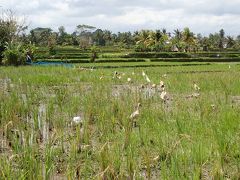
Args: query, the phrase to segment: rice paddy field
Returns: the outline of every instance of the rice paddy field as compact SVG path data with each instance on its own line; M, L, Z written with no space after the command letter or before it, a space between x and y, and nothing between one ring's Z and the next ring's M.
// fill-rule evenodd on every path
M56 66L46 66L0 67L0 179L240 179L240 65L236 63L177 63L162 62L150 64L155 66L138 66L132 62L126 67L119 63L101 65L91 64L76 64L72 67ZM142 65L150 65L146 62Z

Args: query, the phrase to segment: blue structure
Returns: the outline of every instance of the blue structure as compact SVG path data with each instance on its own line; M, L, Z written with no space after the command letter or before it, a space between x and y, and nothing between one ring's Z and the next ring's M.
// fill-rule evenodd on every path
M63 66L71 68L75 67L73 65L73 64L66 63L62 62L53 62L42 61L38 62L29 63L27 64L38 66Z

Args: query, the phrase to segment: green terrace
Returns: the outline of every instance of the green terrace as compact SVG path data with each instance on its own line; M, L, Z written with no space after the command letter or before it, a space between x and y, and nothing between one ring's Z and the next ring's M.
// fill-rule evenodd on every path
M115 52L114 52L107 48L101 48L97 53L97 57L95 60L96 63L104 63L109 62L107 63L118 62L240 62L240 52L238 51L209 52L186 52L188 53L182 52L133 52L133 50L125 49L115 49ZM59 62L76 63L87 63L90 61L92 54L90 49L83 50L78 48L67 47L65 48L56 48L55 54L50 55L47 49L43 48L37 49L35 56L35 61Z

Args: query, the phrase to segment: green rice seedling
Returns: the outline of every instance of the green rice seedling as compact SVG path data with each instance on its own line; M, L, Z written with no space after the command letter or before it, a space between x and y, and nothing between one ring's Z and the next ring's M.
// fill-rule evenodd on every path
M239 92L239 69L237 65L232 65L230 70L226 64L211 64L200 65L196 62L187 67L182 63L169 63L148 62L146 63L127 63L127 68L122 67L126 63L85 64L86 68L94 65L97 69L88 69L56 67L0 67L0 175L4 178L41 179L64 178L75 179L79 178L88 179L175 179L239 179L239 139ZM160 97L160 92L156 91L152 96L145 96L142 86L152 88L152 84L158 85L162 79L170 99L163 101ZM142 105L134 127L130 117L139 102ZM73 124L73 117L81 116L82 121L78 124ZM152 82L148 85L142 75L143 70ZM120 72L121 79L112 79L114 71ZM200 87L199 95L195 96L194 82ZM137 65L160 65L152 67L133 67ZM112 69L106 69L106 66L119 66ZM132 83L128 82L126 78L132 78ZM162 65L172 65L166 67Z

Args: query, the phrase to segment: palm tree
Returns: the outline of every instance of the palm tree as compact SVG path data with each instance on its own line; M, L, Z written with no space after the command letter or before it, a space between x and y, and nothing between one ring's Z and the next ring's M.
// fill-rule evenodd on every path
M182 38L182 32L178 29L174 30L174 34L173 32L175 38L178 40L181 40Z
M131 32L121 32L123 33L119 32L118 31L117 39L118 43L122 44L121 45L126 47L127 46L133 45L134 43L133 37Z
M218 46L221 51L224 47L224 46L225 32L222 28L219 32L219 41Z
M105 45L105 41L103 37L104 35L103 31L101 29L97 29L93 34L94 42L95 40L96 44L101 46Z
M185 49L186 53L188 51L190 51L195 47L196 43L196 39L193 32L192 33L188 27L186 27L185 29L184 27L183 34L183 40L185 44Z
M222 40L225 36L225 32L222 28L219 32L220 37Z
M137 42L136 41L136 45L140 47L141 51L147 51L150 47L151 46L155 44L154 39L154 33L152 31L146 30L142 30L136 38Z
M37 44L37 38L34 31L32 29L30 32L30 37L29 38L31 42L35 44L36 42Z
M110 44L110 43L112 39L112 32L108 30L104 30L103 33L103 37L106 42L106 44Z
M234 37L228 36L227 37L226 41L227 43L227 48L232 48L234 46L235 42L233 38Z
M65 27L64 26L60 26L58 29L58 41L57 39L58 43L58 44L62 45L64 43L65 39L65 38L67 35L66 30L65 32Z
M155 34L156 36L156 42L159 42L160 38L161 40L162 35L161 30L156 30Z
M181 31L182 30L177 29L176 30L175 29L173 33L174 35L174 36L171 40L172 44L176 49L177 47L177 51L181 51L182 49L182 41L183 35Z
M164 28L163 27L162 32L163 34L167 34L167 30Z

